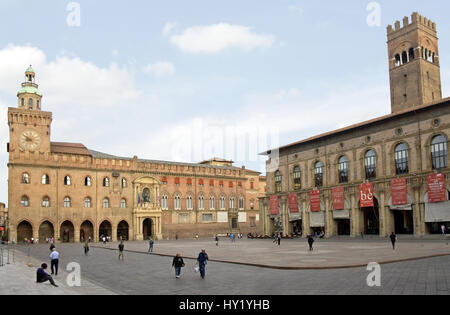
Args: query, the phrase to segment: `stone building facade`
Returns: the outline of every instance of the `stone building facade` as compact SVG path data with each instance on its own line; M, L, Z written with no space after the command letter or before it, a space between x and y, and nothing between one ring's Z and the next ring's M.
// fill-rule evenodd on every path
M18 107L8 108L8 122L10 134L8 172L9 239L19 242L33 238L42 242L51 237L60 242L77 242L90 239L97 242L101 235L110 236L113 241L118 239L141 240L152 237L157 239L190 238L198 233L200 237L211 237L218 233L240 232L245 233L258 233L259 221L258 197L264 195L265 179L257 172L233 166L233 162L216 158L198 163L182 163L119 157L88 149L80 143L70 143L52 142L50 138L51 133L52 113L42 111L42 96L35 81L35 73L31 66L25 72L25 80L18 94Z
M442 99L436 24L414 12L411 21L406 16L403 20L403 26L398 22L387 28L391 95L391 114L303 140L262 153L268 156L267 167L267 197L260 198L261 228L264 234L302 232L304 236L315 233L323 233L327 236L373 234L385 237L393 232L400 234L412 234L418 237L441 232L442 226L450 227L450 204L449 200L450 174L447 145L450 138L450 98Z

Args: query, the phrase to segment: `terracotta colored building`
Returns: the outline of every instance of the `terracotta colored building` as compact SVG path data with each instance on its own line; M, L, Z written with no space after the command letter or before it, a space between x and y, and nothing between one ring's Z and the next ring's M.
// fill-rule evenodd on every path
M323 233L327 236L372 234L386 237L393 232L400 234L411 234L419 237L429 234L441 233L442 226L450 227L450 211L449 190L450 184L447 146L450 138L450 98L442 99L437 31L435 23L417 13L413 13L411 19L404 17L402 26L399 21L387 28L391 99L392 112L388 115L312 137L262 153L269 157L268 165L276 164L278 168L267 170L267 196L260 199L261 219L261 228L265 234L302 232L303 236L314 233Z
M51 141L52 112L42 111L42 95L35 81L35 73L31 66L25 71L25 81L18 93L18 107L8 109L8 122L10 134L8 170L9 239L21 242L32 237L42 242L51 237L63 242L79 242L90 238L96 242L102 235L116 239L141 240L151 238L191 238L197 233L202 237L231 232L258 233L259 221L258 197L264 194L265 182L257 172L233 166L233 162L217 158L195 164L141 159L137 157L119 157L89 149L80 143L63 143Z

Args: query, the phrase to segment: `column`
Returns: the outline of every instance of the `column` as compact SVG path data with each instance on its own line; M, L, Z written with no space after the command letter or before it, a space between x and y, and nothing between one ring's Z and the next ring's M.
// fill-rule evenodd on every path
M351 208L352 206L351 213L351 236L354 237L355 237L359 236L360 233L359 228L359 218L358 214L359 208L358 210L357 206L356 196L353 190L351 193Z
M76 243L80 242L80 226L74 226L74 242Z
M380 237L383 237L388 236L387 231L388 226L387 225L387 218L385 202L385 199L384 186L380 193L379 216L380 215L379 221L380 225Z
M112 241L114 242L118 241L117 236L117 225L112 225Z

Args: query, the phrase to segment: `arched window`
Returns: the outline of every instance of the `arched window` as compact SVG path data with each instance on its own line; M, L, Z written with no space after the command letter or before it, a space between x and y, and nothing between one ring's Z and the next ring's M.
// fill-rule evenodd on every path
M222 196L220 198L220 210L225 210L225 198L226 197Z
M108 198L104 198L103 201L103 208L109 208L109 199Z
M30 182L30 178L28 173L23 173L21 178L21 182L24 184L29 184Z
M431 148L432 164L433 170L437 170L448 167L447 166L447 142L446 138L442 135L438 135L433 138L431 144Z
M402 64L401 62L401 58L399 54L396 54L395 57L395 66L397 67L401 65Z
M186 201L187 205L186 203L187 210L192 210L193 208L192 196L188 195Z
M167 195L163 195L161 201L162 199L161 206L163 210L168 210L168 197Z
M230 208L231 210L235 209L235 199L236 198L232 197L230 199Z
M203 196L199 196L198 199L198 209L200 210L204 210L204 198Z
M406 51L403 51L402 54L402 64L404 64L408 63L408 55Z
M41 101L37 100L37 107L36 105L37 109L40 109L40 102Z
M122 188L126 188L127 186L127 180L124 178L122 178L121 182Z
M64 208L70 208L71 206L71 201L70 197L65 197L64 200Z
M91 186L92 182L91 184L91 178L88 176L86 176L85 179L85 186Z
M376 155L374 150L370 150L366 152L365 157L365 163L366 179L368 179L368 180L376 178Z
M44 196L46 197L43 197L42 202L42 207L50 207L50 198L48 196Z
M346 156L342 156L339 160L338 168L339 176L339 183L347 183L348 181L349 176L348 175L348 160Z
M21 101L21 106L24 106L24 98L22 98Z
M293 171L294 189L297 190L301 188L301 170L299 166L295 166Z
M274 177L275 183L275 192L277 192L277 193L282 191L282 176L280 171L276 171L275 174L275 179Z
M409 61L411 61L415 59L415 57L414 48L410 48L408 53L409 55Z
M31 110L33 109L33 101L31 97L28 101L28 109Z
M84 200L84 207L87 208L91 208L91 199L90 197L86 197Z
M174 199L174 208L175 210L179 210L181 209L181 205L180 196L178 195L176 195Z
M120 202L120 208L122 208L122 209L127 207L127 203L125 198L122 198Z
M405 143L401 143L396 146L395 151L395 159L396 171L396 175L408 174L409 173L408 164L408 149L406 144Z
M41 179L42 181L40 182L44 185L46 185L50 184L49 176L47 174L43 174Z
M214 196L210 196L209 201L209 209L211 210L215 210L215 200Z
M64 185L68 186L71 185L71 180L70 176L65 176L64 179Z
M323 183L323 163L319 161L319 162L316 163L314 168L315 184L316 187L322 187Z
M22 196L21 199L21 206L24 207L29 207L29 198L26 196Z
M106 176L103 180L103 187L109 187L109 178L107 177Z
M239 197L239 210L244 210L244 199L241 195L241 197Z

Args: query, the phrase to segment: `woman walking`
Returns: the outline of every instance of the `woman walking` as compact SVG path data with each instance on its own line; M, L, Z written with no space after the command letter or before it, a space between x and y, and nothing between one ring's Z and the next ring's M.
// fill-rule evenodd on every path
M175 272L176 278L180 278L181 270L181 268L185 266L184 262L180 254L178 253L177 253L173 260L172 267L176 268L175 269Z

